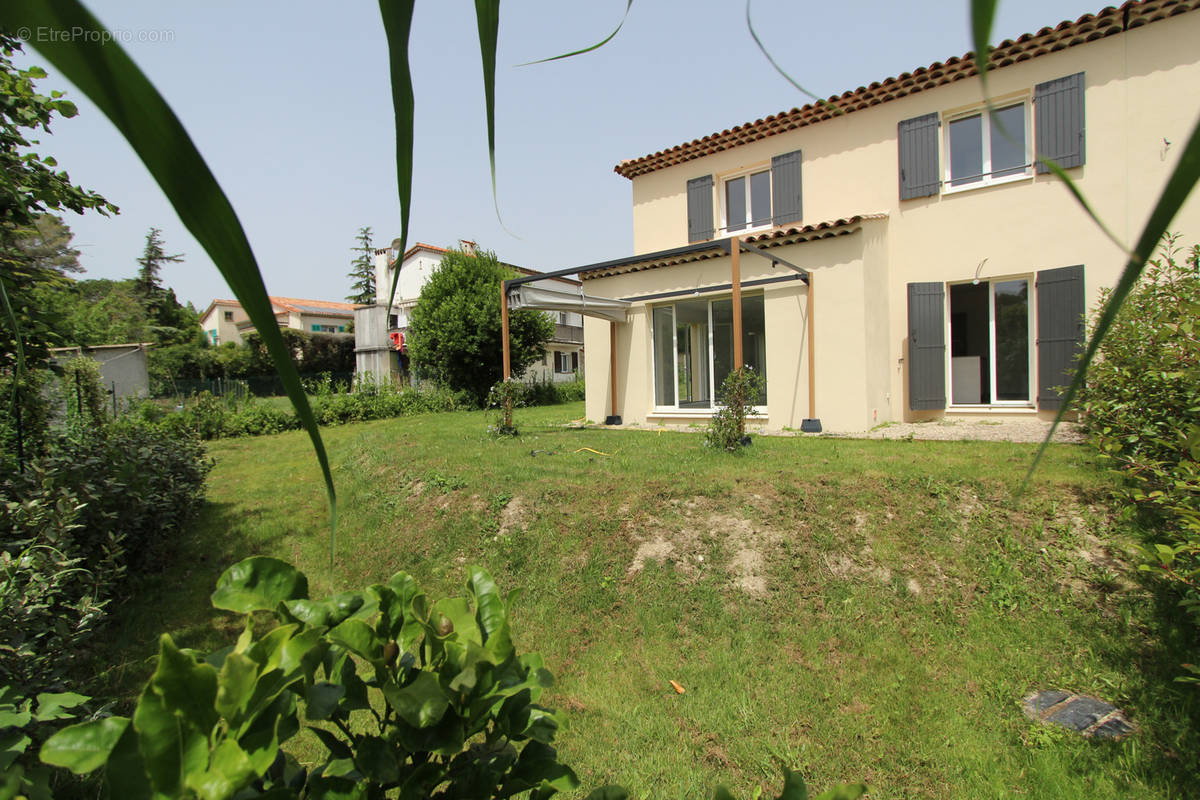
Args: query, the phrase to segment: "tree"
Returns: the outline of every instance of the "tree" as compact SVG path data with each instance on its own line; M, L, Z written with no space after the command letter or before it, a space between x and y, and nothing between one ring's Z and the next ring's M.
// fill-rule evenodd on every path
M62 274L84 272L79 262L80 251L70 246L74 235L60 216L49 214L40 214L35 219L27 234L16 242L17 246L35 267L49 271L55 271Z
M483 403L491 386L502 378L502 337L499 296L502 281L517 276L513 269L499 262L493 252L478 250L473 254L450 249L424 287L412 313L409 353L419 373L445 382L453 389L467 391L478 404ZM520 375L527 367L545 356L544 344L554 333L554 323L542 312L520 308L509 314L511 367L514 375Z
M347 274L352 281L351 290L352 294L346 297L346 301L357 304L370 304L375 302L376 296L376 289L374 265L374 247L372 243L372 229L368 226L360 228L356 238L358 245L350 249L356 254L351 265L351 271Z
M163 291L160 276L162 266L167 263L178 263L183 261L183 254L166 255L160 229L152 227L147 234L143 255L137 261L139 269L136 279L137 287L149 306L160 298Z
M78 265L68 246L53 256L46 255L47 239L62 241L51 223L41 218L49 212L69 210L79 213L93 209L103 214L116 213L119 209L97 193L72 184L66 172L58 170L56 161L31 150L41 142L30 134L49 133L54 117L71 118L78 110L56 90L47 96L36 90L35 81L47 77L39 66L19 71L12 63L12 56L22 48L18 40L0 32L0 146L0 282L12 308L26 358L34 365L48 357L48 347L54 344L54 324L35 299L36 287L65 280L63 273ZM6 313L0 316L0 370L13 365L16 360L18 334Z

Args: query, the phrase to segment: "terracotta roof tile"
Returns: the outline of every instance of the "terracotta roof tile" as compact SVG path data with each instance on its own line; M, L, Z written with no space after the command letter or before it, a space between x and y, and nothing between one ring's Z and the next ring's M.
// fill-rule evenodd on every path
M626 160L614 167L614 171L626 178L632 178L785 132L821 122L843 113L851 113L977 75L973 52L880 81L830 97L825 103L814 103L775 114L638 158ZM1131 0L1119 8L1107 7L1095 14L1085 14L1073 22L1069 21L1012 39L1007 39L993 48L989 56L989 68L998 69L1102 38L1200 8L1200 0Z
M697 245L659 253L652 253L590 267L580 267L579 276L583 281L627 273L667 267L715 258L726 257L725 240L713 240L708 247ZM864 220L887 219L886 213L869 213L806 225L781 228L741 237L744 242L766 248L836 237L850 234L859 230Z

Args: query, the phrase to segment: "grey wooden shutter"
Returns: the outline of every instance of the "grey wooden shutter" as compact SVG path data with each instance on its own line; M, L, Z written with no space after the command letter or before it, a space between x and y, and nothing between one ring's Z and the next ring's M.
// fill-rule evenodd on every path
M800 221L802 217L802 153L798 150L773 157L771 170L773 225L777 226Z
M1037 308L1038 405L1040 409L1057 410L1063 405L1059 388L1070 384L1085 338L1084 312L1085 306L1084 266L1079 265L1039 272L1036 279Z
M710 175L688 180L687 186L688 243L709 240L714 236L712 187L714 178Z
M946 405L945 373L946 367L944 309L944 285L939 282L908 284L908 307L909 341L908 355L909 405L912 410L943 409Z
M898 125L900 200L936 195L940 187L940 170L938 152L938 113L932 113L901 121Z
M1085 74L1081 72L1036 85L1034 94L1035 116L1035 137L1036 157L1054 160L1062 168L1078 167L1085 163ZM1039 160L1036 167L1038 173L1048 173L1049 169Z

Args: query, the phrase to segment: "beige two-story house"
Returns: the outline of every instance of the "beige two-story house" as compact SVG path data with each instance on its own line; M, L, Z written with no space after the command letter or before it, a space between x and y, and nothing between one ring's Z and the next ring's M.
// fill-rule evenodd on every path
M587 418L685 426L712 415L721 382L735 364L735 329L740 329L741 359L766 377L757 417L766 429L798 428L816 419L826 431L861 431L879 423L944 415L1054 415L1084 333L1083 313L1096 305L1101 287L1114 286L1124 265L1123 251L1105 236L1043 159L1054 159L1121 241L1135 242L1190 133L1200 108L1200 4L1192 0L1146 0L1001 42L991 53L986 96L970 54L942 62L618 164L614 170L632 183L635 256L578 269L586 294L629 302L624 321L585 320ZM1200 201L1193 197L1170 226L1192 239L1200 236ZM735 321L734 290L740 294L740 320Z

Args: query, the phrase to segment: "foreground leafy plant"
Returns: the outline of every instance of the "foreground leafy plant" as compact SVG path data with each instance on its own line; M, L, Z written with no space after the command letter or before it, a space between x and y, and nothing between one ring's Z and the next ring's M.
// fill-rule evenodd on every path
M35 763L31 747L34 743L45 739L46 733L53 725L80 716L74 710L88 701L88 697L73 693L41 693L34 699L24 697L10 686L0 686L0 797L7 799L17 797L32 800L48 800L52 795L52 776L48 767Z
M516 655L508 623L508 604L484 569L470 568L466 596L430 602L406 573L397 573L386 583L316 601L308 598L306 576L281 561L257 556L234 565L223 574L212 597L213 606L247 615L246 628L234 646L205 657L177 647L168 634L161 638L158 665L131 718L111 717L69 727L48 740L40 753L43 761L84 775L104 766L104 780L113 797L269 797L373 798L396 792L406 798L508 797L527 792L540 799L579 785L573 771L559 763L551 742L563 718L536 702L552 679L538 654ZM327 749L325 759L306 771L280 747L301 731L301 707L305 726ZM256 639L250 614L272 611L280 625Z

